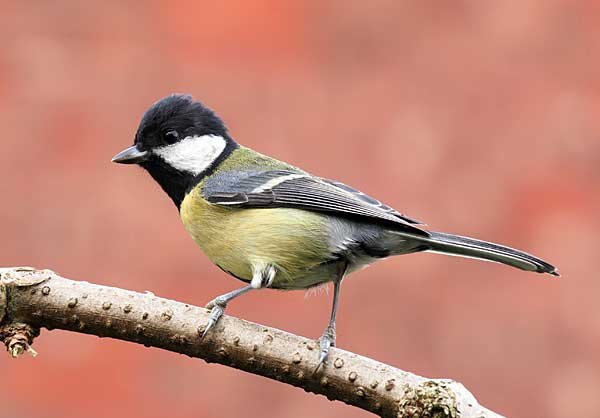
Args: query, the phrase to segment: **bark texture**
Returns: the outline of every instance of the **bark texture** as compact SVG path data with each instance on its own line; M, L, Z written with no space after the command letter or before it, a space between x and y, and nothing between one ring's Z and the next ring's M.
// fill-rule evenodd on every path
M338 400L385 417L443 417L484 418L501 416L478 404L472 394L459 383L452 380L424 378L362 356L332 347L326 365L316 370L319 350L317 341L225 315L203 341L199 337L204 329L198 325L207 323L208 313L206 309L158 297L149 293L145 294L63 278L51 271L21 267L0 269L0 337L13 357L29 352L35 354L31 346L40 329L60 329L129 341L201 358L208 362L215 362L296 386L308 391L324 395L331 400Z

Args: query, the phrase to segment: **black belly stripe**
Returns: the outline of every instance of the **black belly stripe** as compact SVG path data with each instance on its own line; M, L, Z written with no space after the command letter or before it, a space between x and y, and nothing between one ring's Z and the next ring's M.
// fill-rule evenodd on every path
M224 272L236 278L237 279L246 283L250 283L250 280L245 279L240 277L225 269L220 266L221 265L216 264L218 268L222 270Z

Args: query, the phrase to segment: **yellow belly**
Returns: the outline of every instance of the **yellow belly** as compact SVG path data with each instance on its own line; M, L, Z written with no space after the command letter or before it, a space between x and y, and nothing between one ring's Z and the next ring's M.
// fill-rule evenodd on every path
M272 264L277 271L272 287L296 287L291 284L296 280L303 281L308 279L307 275L313 274L319 265L329 261L328 229L323 215L298 209L286 208L251 209L229 208L211 204L205 201L200 194L200 187L196 187L184 199L180 208L180 215L186 229L212 262L241 279L252 280L253 266ZM327 281L329 277L321 277L321 281Z

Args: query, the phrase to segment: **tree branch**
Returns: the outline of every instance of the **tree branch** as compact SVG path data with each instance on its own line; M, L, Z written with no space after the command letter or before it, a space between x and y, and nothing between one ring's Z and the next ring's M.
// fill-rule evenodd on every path
M145 294L63 278L51 271L22 267L0 269L0 339L14 358L26 352L35 353L30 346L42 327L50 330L55 328L119 339L159 348L222 364L289 384L356 406L384 417L438 417L484 418L500 416L479 405L473 396L459 383L451 380L423 378L362 356L333 347L325 365L316 371L319 349L316 341L225 315L205 340L199 340L202 330L198 325L207 323L208 313L206 309L157 297L150 293Z

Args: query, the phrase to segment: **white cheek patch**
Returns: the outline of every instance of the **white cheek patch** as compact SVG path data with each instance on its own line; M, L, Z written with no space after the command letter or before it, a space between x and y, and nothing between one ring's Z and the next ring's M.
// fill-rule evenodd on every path
M226 141L223 137L216 135L205 135L201 136L189 136L174 144L161 147L154 150L153 153L161 157L164 161L177 170L197 175L206 170L221 154L226 146Z

